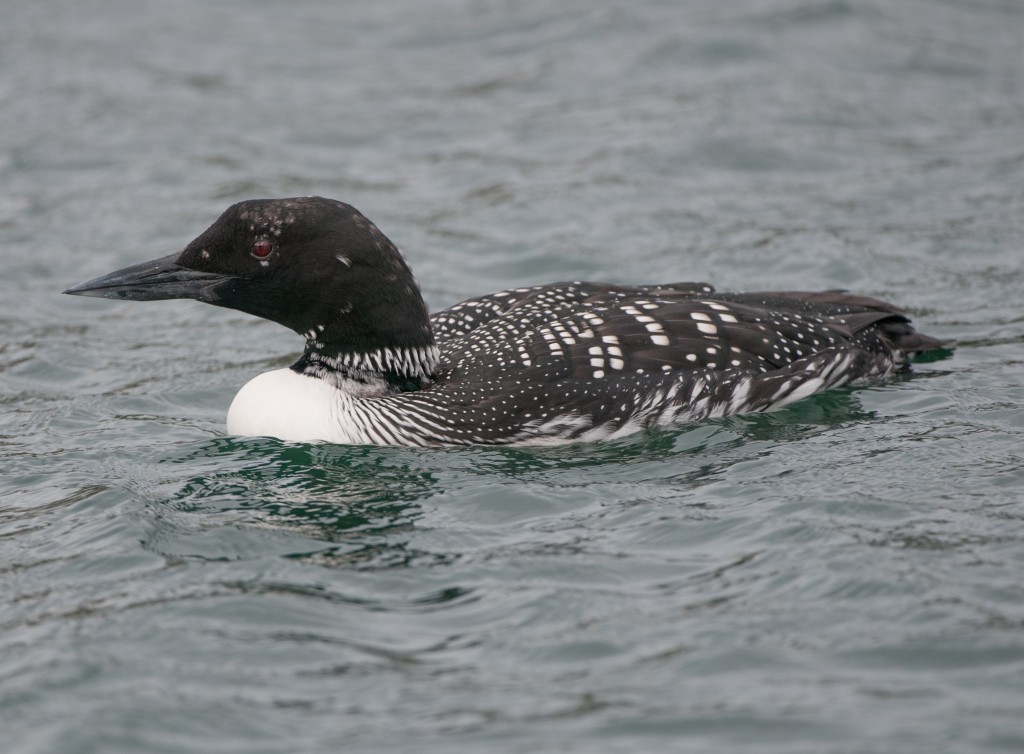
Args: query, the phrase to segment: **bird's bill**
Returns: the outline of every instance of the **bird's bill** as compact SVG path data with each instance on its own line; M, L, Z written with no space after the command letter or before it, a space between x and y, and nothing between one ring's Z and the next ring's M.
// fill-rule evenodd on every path
M234 278L220 274L193 270L176 264L180 254L172 254L164 257L127 267L79 284L63 291L64 294L139 301L175 299L194 299L213 303L216 298L215 291L218 286Z

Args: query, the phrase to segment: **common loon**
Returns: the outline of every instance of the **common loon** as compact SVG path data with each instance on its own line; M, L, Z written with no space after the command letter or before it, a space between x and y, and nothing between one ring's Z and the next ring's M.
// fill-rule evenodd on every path
M253 314L289 327L306 338L304 353L292 367L257 375L238 392L228 412L227 430L231 435L276 437L288 441L420 446L476 444L546 444L614 438L649 427L776 408L855 380L884 378L904 368L908 355L945 347L942 341L914 332L906 315L889 303L840 291L719 293L704 283L628 286L573 281L511 289L464 301L431 316L401 251L352 205L318 197L242 201L232 206L181 252L113 272L63 291L69 294L133 300L192 299Z

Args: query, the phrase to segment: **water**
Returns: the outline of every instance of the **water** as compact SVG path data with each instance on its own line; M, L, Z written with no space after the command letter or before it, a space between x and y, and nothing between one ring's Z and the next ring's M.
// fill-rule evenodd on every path
M808 0L562 2L459 0L336 3L40 1L5 6L0 34L0 322L0 712L5 752L867 752L1007 752L1024 750L1024 256L1024 7L1010 0L873 2ZM926 333L960 341L954 359L918 366L915 378L816 397L772 415L734 418L606 443L550 449L423 450L305 446L223 437L223 415L236 389L254 374L294 359L297 338L273 325L190 302L139 304L60 297L56 291L97 274L179 249L235 199L317 193L353 202L405 249L434 309L505 286L575 278L627 281L706 280L721 288L847 288L901 302Z

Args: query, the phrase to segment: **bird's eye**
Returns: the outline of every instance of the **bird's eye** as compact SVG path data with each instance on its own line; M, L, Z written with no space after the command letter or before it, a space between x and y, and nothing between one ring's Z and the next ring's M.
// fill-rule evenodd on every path
M254 242L250 250L251 255L258 259L264 259L270 255L273 249L272 243L266 239L261 239Z

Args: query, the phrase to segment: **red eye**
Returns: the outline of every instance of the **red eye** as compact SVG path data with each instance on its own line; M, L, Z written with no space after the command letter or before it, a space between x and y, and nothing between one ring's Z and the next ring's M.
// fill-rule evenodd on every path
M254 242L250 251L253 256L259 259L263 259L267 257L271 254L273 247L270 241L265 239L261 239Z

